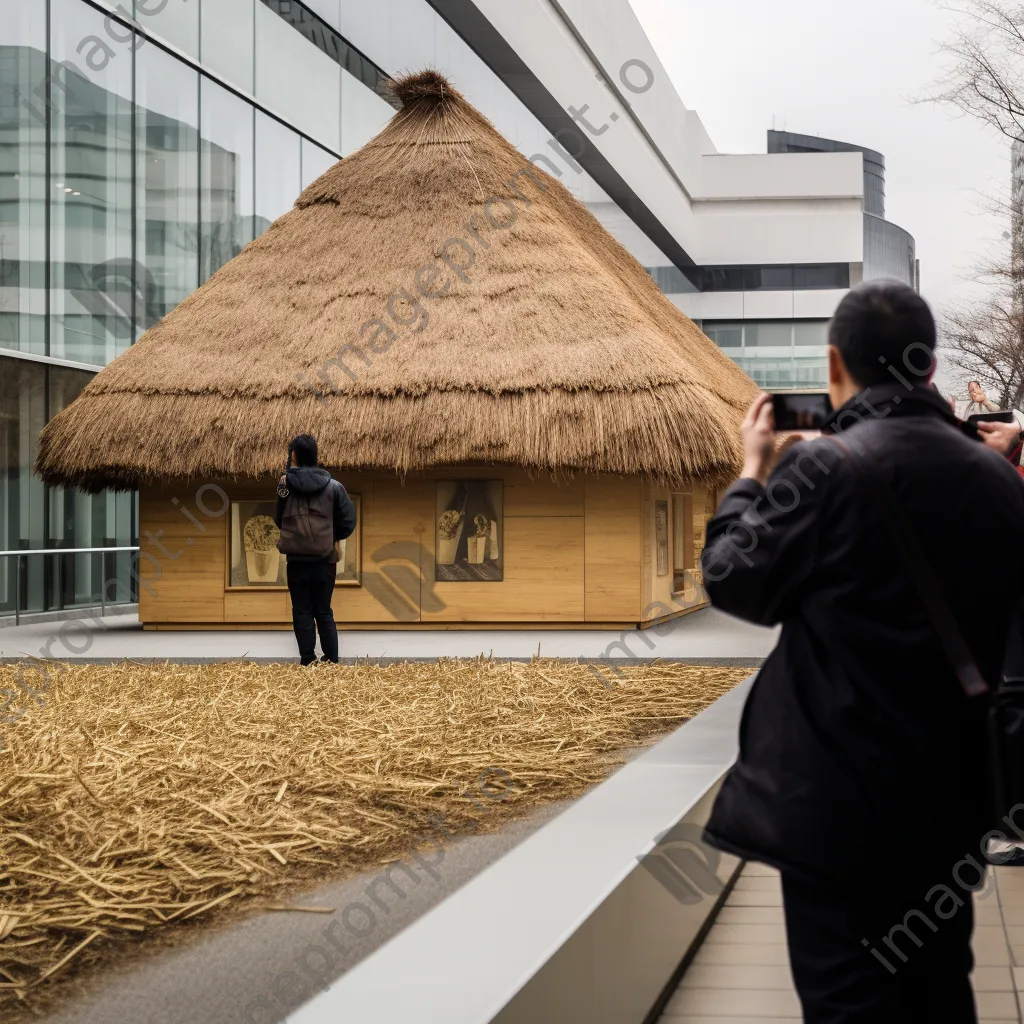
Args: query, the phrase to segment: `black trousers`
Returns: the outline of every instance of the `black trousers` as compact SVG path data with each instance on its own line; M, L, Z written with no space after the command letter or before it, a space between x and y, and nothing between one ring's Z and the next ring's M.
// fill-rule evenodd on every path
M338 662L338 635L331 605L336 577L336 565L325 561L306 562L289 559L287 563L287 580L292 604L293 626L299 649L301 663L306 666L316 660L315 648L318 631L324 659L330 662Z
M969 976L974 964L971 943L974 916L971 893L956 886L947 868L943 873L928 872L881 891L862 886L821 885L783 872L782 881L787 937L793 976L802 1004L805 1024L901 1024L911 1021L976 1024L977 1018ZM932 888L939 883L950 886L947 896ZM870 864L865 866L865 878L871 878Z

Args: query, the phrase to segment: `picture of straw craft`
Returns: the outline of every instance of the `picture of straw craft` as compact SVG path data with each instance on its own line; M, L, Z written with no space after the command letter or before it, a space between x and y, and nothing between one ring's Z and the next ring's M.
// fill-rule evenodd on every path
M253 583L276 582L280 571L281 555L277 548L280 532L272 518L266 515L254 515L246 523L243 530L243 538L249 582Z
M370 664L303 669L296 665L84 665L51 667L49 688L34 668L0 667L0 688L14 689L14 671L47 697L0 734L0 1020L12 1024L30 1019L101 972L104 964L155 946L156 938L186 940L215 921L265 909L288 893L390 861L410 850L432 816L441 812L455 833L494 829L545 802L577 796L607 776L624 758L623 752L644 745L698 713L747 675L749 670L661 664L623 667L609 688L583 663L542 660L516 664L476 659L381 666ZM514 780L514 793L480 813L459 783L496 767Z

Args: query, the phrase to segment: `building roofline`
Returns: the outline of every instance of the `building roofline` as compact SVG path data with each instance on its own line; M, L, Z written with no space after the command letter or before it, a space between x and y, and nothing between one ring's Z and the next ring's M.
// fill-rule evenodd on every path
M769 130L767 134L768 140L768 150L769 154L785 152L781 147L783 143L787 143L823 152L860 152L867 158L885 167L885 156L877 151L861 146L836 140L786 131Z

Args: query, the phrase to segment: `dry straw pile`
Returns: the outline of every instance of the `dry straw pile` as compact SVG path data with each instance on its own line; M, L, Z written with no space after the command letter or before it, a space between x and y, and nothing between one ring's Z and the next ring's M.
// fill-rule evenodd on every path
M624 668L615 686L607 689L585 665L542 660L528 664L472 660L439 663L301 668L277 665L61 667L41 707L32 704L18 724L5 727L6 752L0 753L0 1020L14 1020L47 1003L59 983L144 936L207 921L228 908L273 906L287 891L396 859L435 828L439 813L450 833L490 827L541 802L580 794L621 762L622 753L694 715L748 674L746 670L658 665ZM511 795L480 810L477 779L501 787L510 776ZM12 667L0 668L0 688L14 688ZM42 692L47 688L28 671L22 679Z

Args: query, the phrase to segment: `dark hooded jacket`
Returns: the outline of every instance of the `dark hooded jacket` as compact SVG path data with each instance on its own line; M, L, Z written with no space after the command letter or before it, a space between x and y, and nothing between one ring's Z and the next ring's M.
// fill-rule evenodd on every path
M742 478L723 497L708 530L702 565L712 605L753 623L783 626L778 643L756 678L741 718L739 758L724 781L707 828L709 840L723 849L783 868L846 878L934 857L949 869L969 850L977 858L980 839L992 822L986 727L988 698L966 698L930 623L882 517L854 467L834 443L822 437L786 451L766 487ZM1024 488L1012 465L979 442L973 428L962 427L937 392L895 384L867 389L836 414L836 428L897 495L974 657L990 685L997 685L1010 622L1024 579Z
M333 488L333 521L335 541L344 540L353 533L356 525L356 513L354 505L342 484L332 478L329 472L321 466L288 467L286 474L286 485L289 491L298 494L316 495L328 487ZM276 524L280 529L287 499L279 493L274 518ZM287 555L288 561L301 562L315 562L328 560L309 555L293 555Z

